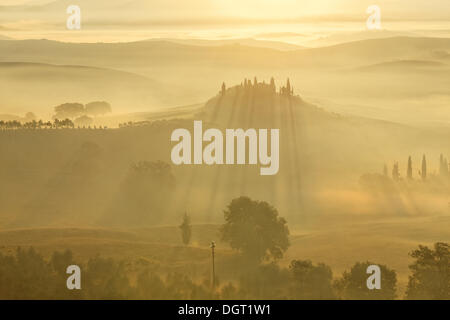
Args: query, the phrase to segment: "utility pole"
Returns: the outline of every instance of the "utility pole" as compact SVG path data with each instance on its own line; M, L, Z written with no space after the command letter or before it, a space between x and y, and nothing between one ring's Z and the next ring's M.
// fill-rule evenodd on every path
M214 241L212 241L210 246L212 251L212 285L213 291L215 288L215 251L214 253L215 246L216 246Z

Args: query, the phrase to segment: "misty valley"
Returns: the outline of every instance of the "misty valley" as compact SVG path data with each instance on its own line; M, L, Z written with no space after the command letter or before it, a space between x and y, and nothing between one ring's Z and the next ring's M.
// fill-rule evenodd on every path
M246 164L246 154L248 154L248 164L257 164L257 159L263 165L268 165L269 167L264 167L260 169L260 175L272 175L278 173L279 149L279 129L270 129L271 137L269 142L267 138L268 134L268 129L248 129L245 131L242 129L226 129L225 142L221 130L211 128L202 133L202 121L194 121L194 137L191 139L190 132L186 129L177 129L171 133L171 141L182 141L173 147L171 154L171 159L173 163L177 165L184 164L192 164L192 159L191 154L194 155L194 164L200 164L204 163L209 165L216 164L224 164L224 154L227 165L234 165L236 160L236 164ZM203 141L213 141L203 148ZM191 152L191 140L193 141L193 152ZM268 154L269 147L267 143L270 143L270 157ZM249 142L247 146L246 142L247 137Z
M0 299L31 299L272 300L450 299L450 110L450 42L445 23L419 32L418 22L411 18L400 28L392 18L386 20L400 29L384 29L379 10L371 19L376 28L361 31L357 22L328 20L314 22L290 20L287 26L271 16L270 21L255 15L255 5L250 6L253 19L233 19L231 23L222 16L230 4L190 1L192 19L174 17L169 2L151 23L151 32L142 26L148 14L163 5L158 2L149 10L147 1L113 1L107 20L100 0L80 2L81 19L74 30L54 30L65 3L29 0L33 4L0 5L0 28L0 67ZM182 303L179 314L226 315L272 311L269 305L229 305L218 312L207 307ZM213 19L199 19L197 15L218 11ZM129 6L136 11L127 21L122 21ZM277 4L274 13L292 4ZM325 21L329 29L316 27ZM125 25L113 26L117 18Z
M120 289L132 292L129 297L150 297L153 293L141 291L148 281L161 281L161 286L169 286L173 273L191 277L182 296L198 285L199 297L209 294L209 241L218 241L217 250L220 296L226 297L227 290L235 290L231 297L261 297L242 290L249 285L235 277L233 265L247 265L241 273L255 272L266 281L293 277L304 268L331 274L328 265L314 265L307 259L329 262L337 272L345 272L341 280L324 275L326 292L319 293L329 298L350 295L339 281L344 281L349 262L370 261L376 256L385 273L393 274L388 291L363 293L380 297L398 297L397 285L412 298L416 292L408 278L408 251L413 250L418 236L436 242L448 232L450 179L447 159L442 155L436 168L442 144L433 142L446 139L446 132L424 131L385 122L336 115L320 109L285 87L275 89L275 81L266 83L255 80L221 90L202 107L165 116L155 113L156 119L124 122L117 129L98 124L76 125L70 120L12 122L3 120L0 142L9 155L0 160L3 167L1 200L3 204L0 237L2 254L31 255L29 259L50 259L49 275L74 262L83 269L82 293L70 293L74 296L94 297L95 292L85 289L98 271L106 281L112 281L109 271L90 269L114 261L100 259L127 259L127 264L117 266L123 273L149 280L126 280L127 286ZM249 223L261 223L258 230L264 230L264 222L249 218L261 210L273 213L282 229L267 231L274 236L280 232L272 246L257 253L251 243L251 228L226 232L227 212L245 212ZM239 136L233 148L237 166L220 166L209 160L219 155L228 142L216 145L231 128L237 128L230 137ZM315 289L294 289L281 283L280 292L264 293L263 297L303 297L315 296ZM82 105L64 104L55 111L70 117L84 117L87 109ZM277 175L261 175L254 165L258 153L263 165L279 160ZM409 157L408 162L399 162L425 142L429 142L427 157ZM279 137L271 130L271 141L265 139L250 128L279 128ZM366 282L365 264L356 264L353 272ZM44 255L22 251L15 253L16 247L30 245ZM385 155L374 157L374 145L382 146ZM101 120L110 110L100 108L95 121ZM239 247L233 237L240 237L249 247ZM184 214L185 221L180 228L184 245L180 244L179 223ZM315 278L305 273L303 281L315 283ZM191 152L197 167L178 165L191 162ZM226 147L222 160L232 162ZM65 281L54 278L55 290ZM60 265L52 260L61 255L65 256ZM388 265L394 265L399 274L395 277ZM361 250L355 250L354 238L358 240ZM101 253L105 258L91 256L95 252ZM174 162L173 152L181 158ZM396 254L380 255L382 251ZM274 221L266 227L274 228ZM295 260L298 255L306 260Z

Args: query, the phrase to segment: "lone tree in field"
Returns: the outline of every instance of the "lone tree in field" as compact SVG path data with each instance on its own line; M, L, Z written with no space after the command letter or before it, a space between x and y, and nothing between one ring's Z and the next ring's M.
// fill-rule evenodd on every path
M266 259L280 259L289 246L289 231L285 219L278 216L277 210L265 201L254 201L247 197L240 197L233 199L224 212L225 222L221 229L222 239L230 244L231 247L238 250L249 259L258 263Z
M103 101L97 101L86 104L85 109L86 107L86 114L92 116L96 116L103 115L109 113L113 112L112 111L111 105L107 102Z
M419 248L410 253L410 256L416 260L409 267L412 273L409 278L408 286L406 292L406 299L431 299L435 300L439 299L446 300L450 299L450 245L447 243L434 243L434 250L424 246L419 246Z
M191 231L190 218L186 212L184 215L182 224L179 227L181 231L182 239L183 243L187 246L190 243L192 230Z
M60 120L68 118L71 119L78 117L83 115L85 111L84 106L83 104L79 103L65 103L60 105L59 105L54 108L55 112L54 119L58 119Z

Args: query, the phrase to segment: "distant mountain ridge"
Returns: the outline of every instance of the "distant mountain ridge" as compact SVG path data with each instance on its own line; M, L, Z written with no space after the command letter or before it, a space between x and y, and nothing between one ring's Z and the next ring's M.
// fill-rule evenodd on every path
M187 45L206 46L217 46L238 45L261 48L266 48L285 51L297 50L304 49L305 47L280 41L264 40L259 40L251 38L242 38L230 39L216 40L194 39L187 39L165 38L155 38L146 40L151 42L156 41L165 41Z
M412 72L416 70L436 70L444 69L449 67L449 65L445 63L436 61L418 60L400 60L398 61L394 61L375 64L362 67L356 68L357 71L394 71L410 71Z
M214 65L219 62L234 65L258 66L289 67L339 67L355 65L380 63L397 59L420 60L424 55L429 56L442 51L446 52L450 51L450 38L438 38L396 37L388 38L356 41L327 47L282 51L267 48L251 47L243 45L236 46L216 45L209 46L189 45L182 41L178 42L159 40L130 42L126 43L67 43L48 40L30 40L0 41L0 61L24 61L50 63L89 65L111 67L139 65L144 66L165 63L179 64L181 55L183 64L187 66L191 63L198 65ZM124 55L128 58L123 60Z
M82 66L118 70L156 80L156 83L145 81L149 87L128 102L131 107L123 112L149 111L155 107L196 104L209 98L221 81L229 83L238 83L247 75L269 78L275 74L278 81L290 75L294 84L311 96L320 97L325 94L327 99L348 99L363 98L365 105L378 105L378 101L369 102L368 99L409 97L413 94L420 98L435 94L446 96L448 92L446 69L444 64L438 67L425 67L412 63L403 63L400 69L389 62L396 61L428 61L436 63L450 64L450 38L440 38L394 37L390 38L357 41L326 47L283 51L274 49L229 44L223 45L195 45L162 40L140 41L125 43L67 43L48 40L0 40L0 62L9 62L13 61L59 65ZM387 72L379 79L353 71L358 68L373 65L380 65L390 70L408 71L398 75L405 77L405 81L396 81ZM131 83L124 83L125 89L120 90L115 86L111 86L107 92L114 95L136 92ZM407 77L415 70L427 71L428 80L424 84ZM0 110L4 113L23 113L23 109L16 112L14 102L11 98L9 101L0 101L9 106L10 110ZM376 93L380 86L390 88ZM400 108L402 104L395 104L393 108ZM389 119L390 115L386 113L385 119ZM416 74L414 79L424 74ZM105 81L102 85L107 90ZM428 116L433 120L431 112Z

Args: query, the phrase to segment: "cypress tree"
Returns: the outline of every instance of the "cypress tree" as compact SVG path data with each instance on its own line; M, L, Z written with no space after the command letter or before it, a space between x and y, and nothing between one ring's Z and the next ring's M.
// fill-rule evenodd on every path
M392 177L395 181L399 180L400 175L399 174L398 163L396 162L393 167L392 173Z
M224 82L223 83L221 88L221 92L222 96L225 95L226 90L226 86Z
M449 173L449 169L448 162L446 158L444 158L443 163L443 172L445 177L448 177Z
M276 88L275 81L273 77L271 77L270 84L271 89L274 94L276 92Z
M187 213L185 213L182 224L179 227L181 231L182 239L184 245L188 245L190 243L191 235L191 231L190 218Z
M412 160L410 155L408 159L407 175L408 179L412 179Z
M424 180L425 181L427 177L427 168L426 159L425 155L423 155L422 162L422 169L421 174L422 180Z

